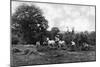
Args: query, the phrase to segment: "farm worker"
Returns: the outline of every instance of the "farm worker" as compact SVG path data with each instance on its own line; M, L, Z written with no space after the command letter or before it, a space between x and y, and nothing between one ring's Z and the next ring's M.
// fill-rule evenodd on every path
M40 46L40 42L37 41L36 44L37 47Z
M73 41L71 41L71 50L75 50L75 42Z

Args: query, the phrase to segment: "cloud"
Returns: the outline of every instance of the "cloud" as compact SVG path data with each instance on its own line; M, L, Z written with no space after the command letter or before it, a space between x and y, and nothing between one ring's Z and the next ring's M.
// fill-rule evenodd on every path
M91 6L85 6L71 5L67 5L53 4L42 3L38 3L30 2L32 3L21 2L21 3L19 2L15 3L17 2L13 3L13 6L12 4L13 9L12 9L13 11L13 13L16 7L17 6L23 3L28 4L34 4L39 7L41 8L44 13L45 14L43 14L48 21L49 28L47 29L49 30L53 27L58 27L60 30L65 31L66 31L66 29L67 25L70 29L73 27L74 27L76 31L87 31L85 30L90 31L94 31L95 29L95 7Z

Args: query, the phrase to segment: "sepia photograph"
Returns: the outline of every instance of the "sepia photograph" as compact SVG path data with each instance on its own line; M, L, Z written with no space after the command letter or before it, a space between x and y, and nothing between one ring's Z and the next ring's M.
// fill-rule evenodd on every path
M73 4L63 3L55 3L45 2L27 1L11 1L11 3L10 10L11 8L10 15L10 43L11 41L10 50L10 62L11 67L28 66L40 65L53 64L73 63L86 62L92 62L96 61L96 6L94 5Z

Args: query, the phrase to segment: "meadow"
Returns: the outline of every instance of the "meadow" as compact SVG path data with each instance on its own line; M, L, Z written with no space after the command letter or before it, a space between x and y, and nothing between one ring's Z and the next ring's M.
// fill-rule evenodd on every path
M68 48L62 49L51 49L47 47L48 48L45 47L40 50L37 50L36 47L32 46L34 47L30 46L31 47L25 47L22 45L23 46L19 45L17 45L15 46L14 44L13 49L17 48L15 49L24 50L20 52L15 52L14 54L11 50L11 66L14 67L21 66L36 65L47 64L51 64L66 63L78 62L82 62L95 61L96 59L96 54L95 50L91 51L73 51L66 49ZM29 50L29 52L25 51L28 52L26 54L22 52L26 50ZM39 47L38 49L40 49Z

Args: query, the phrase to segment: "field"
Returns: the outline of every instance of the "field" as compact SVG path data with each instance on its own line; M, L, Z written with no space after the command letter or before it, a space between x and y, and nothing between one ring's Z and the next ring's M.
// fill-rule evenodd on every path
M30 47L32 48L28 47L18 46L13 46L13 48L17 47L16 48L24 50L29 49L29 53L25 54L21 54L24 52L22 51L23 52L13 53L11 51L11 63L12 67L22 66L33 65L48 64L64 63L81 62L94 61L96 60L96 55L95 51L71 51L59 49L53 50L48 50L50 49L42 51L40 50L41 51L34 50L37 48L33 47L35 48Z

